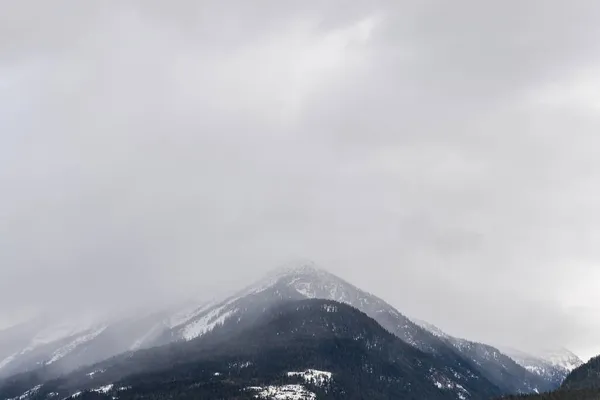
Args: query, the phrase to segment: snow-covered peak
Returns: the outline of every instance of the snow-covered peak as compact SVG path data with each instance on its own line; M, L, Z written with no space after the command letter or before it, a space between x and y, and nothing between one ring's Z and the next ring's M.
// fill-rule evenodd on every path
M570 372L583 363L575 354L566 349L544 350L533 351L528 353L512 348L503 348L503 352L507 354L517 363L522 366L530 372L535 374L554 384L555 387L559 386Z
M528 352L523 351L512 348L505 348L504 351L508 354L520 364L532 365L533 364L542 364L560 369L569 372L583 364L583 362L579 357L569 350L565 348L543 349L532 350Z
M563 368L569 372L583 364L583 361L576 355L569 350L564 348L558 348L560 349L546 350L540 351L536 353L537 356L547 361L552 365Z
M358 302L368 302L372 295L359 289L310 261L303 260L299 262L290 263L269 272L260 280L231 297L228 302L250 295L255 295L267 291L273 291L283 297L298 298L318 298L336 301L349 304L359 308Z
M317 265L314 261L308 260L301 260L299 261L291 262L273 270L267 275L270 278L280 278L297 276L302 275L307 276L320 277L333 276L332 274Z
M416 325L383 300L355 286L309 261L303 261L289 264L271 271L262 279L246 288L200 312L184 323L174 328L171 336L187 340L194 339L207 333L230 320L239 322L242 316L252 312L263 312L271 305L280 301L318 298L344 303L356 308L372 317L389 331L413 346L425 351L433 351L436 346L443 345L421 328Z

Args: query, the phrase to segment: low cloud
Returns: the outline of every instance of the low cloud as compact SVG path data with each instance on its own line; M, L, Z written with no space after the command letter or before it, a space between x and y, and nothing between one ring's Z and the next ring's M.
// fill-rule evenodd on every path
M600 64L596 3L580 1L565 10L558 2L504 2L491 6L469 1L460 5L429 0L416 6L394 2L359 3L306 1L287 8L279 2L196 2L180 0L86 4L67 0L49 6L24 2L0 6L0 181L0 322L14 321L45 307L97 309L170 302L191 296L210 297L245 284L286 261L306 257L387 300L404 313L430 321L458 336L518 347L566 345L585 357L600 351L594 340L600 332L597 296L600 222L597 155L600 121L593 77Z

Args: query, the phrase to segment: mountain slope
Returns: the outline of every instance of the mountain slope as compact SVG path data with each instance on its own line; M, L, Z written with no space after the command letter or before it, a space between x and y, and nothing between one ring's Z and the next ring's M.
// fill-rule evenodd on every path
M111 320L99 318L69 319L53 319L48 317L40 320L36 320L0 332L0 378L41 368L58 373L67 372L84 365L88 365L141 346L140 338L150 341L169 327L165 325L163 329L157 330L156 326L163 323L168 314L163 312L139 317L131 317Z
M567 377L559 390L552 392L538 395L524 396L509 396L505 399L516 400L596 400L600 399L600 355L590 360L586 363L574 369ZM559 359L565 360L561 356Z
M494 347L484 344L454 337L447 334L435 326L423 321L415 320L419 325L428 330L451 346L465 358L471 362L486 378L498 386L504 389L506 393L523 393L544 392L557 389L561 382L554 384L529 371L517 363L510 357Z
M600 356L598 356L593 358L586 363L573 370L567 377L560 389L570 390L579 389L600 389Z
M520 365L529 371L543 378L553 389L558 388L573 369L583 364L580 358L568 350L563 349L552 351L543 351L535 355L517 350L513 349L502 349L504 353L508 355Z
M500 390L478 374L466 375L460 366L448 366L434 355L425 353L404 342L384 329L375 321L353 307L332 301L313 299L280 303L255 315L228 320L200 338L120 356L61 378L43 383L18 379L0 387L0 397L15 398L28 394L18 400L60 398L87 390L84 396L126 399L206 398L253 398L261 393L297 396L302 393L309 398L328 399L385 399L394 398L417 399L483 399L500 394Z
M548 382L540 381L489 346L433 333L410 320L384 301L309 263L278 269L253 285L222 301L189 306L139 317L114 321L97 321L70 331L74 333L37 347L35 352L26 351L34 340L30 338L14 346L18 349L5 352L4 365L0 364L0 379L20 372L33 371L43 380L48 380L82 366L93 364L121 353L179 342L189 342L207 335L223 324L234 321L238 330L247 329L253 320L275 305L287 301L316 298L337 301L355 307L375 320L385 329L411 346L433 356L440 363L455 369L461 374L472 378L481 372L502 393L514 393L549 389Z
M208 307L204 306L198 309L193 317L169 331L167 340L180 339L189 340L202 335L214 328L215 325L242 312L247 312L251 308L260 308L278 301L300 299L315 298L332 300L351 305L369 315L391 332L406 342L424 351L433 352L439 350L440 342L433 335L421 328L384 301L309 263L293 267L278 269L264 279L222 302Z
M206 308L192 319L171 331L167 341L176 337L187 340L203 335L217 324L231 318L239 318L240 314L255 313L283 299L317 298L333 300L351 305L370 316L390 332L416 348L433 355L448 365L460 365L464 373L480 372L504 393L524 393L549 390L555 388L537 376L530 373L496 349L485 345L437 335L413 322L384 301L311 264L304 264L297 267L280 269L261 281L219 304Z

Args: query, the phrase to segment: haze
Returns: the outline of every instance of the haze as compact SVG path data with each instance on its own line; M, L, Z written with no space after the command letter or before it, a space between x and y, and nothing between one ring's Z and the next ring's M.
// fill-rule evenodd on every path
M393 1L121 1L85 2L5 1L0 7L0 325L7 326L47 308L86 311L168 304L189 297L210 298L247 284L270 269L299 258L307 258L353 283L380 296L406 314L426 320L460 337L523 348L566 346L585 358L600 352L600 186L600 44L599 3L594 1L505 1L501 2Z

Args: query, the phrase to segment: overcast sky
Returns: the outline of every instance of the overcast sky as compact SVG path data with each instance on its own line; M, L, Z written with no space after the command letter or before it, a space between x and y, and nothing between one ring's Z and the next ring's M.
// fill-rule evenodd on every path
M345 1L55 1L22 1L0 4L0 324L6 325L44 307L80 306L86 309L126 304L163 303L187 296L208 297L243 285L272 268L302 256L387 300L405 314L427 320L458 336L528 349L537 346L567 346L584 358L600 352L600 5L597 1Z

